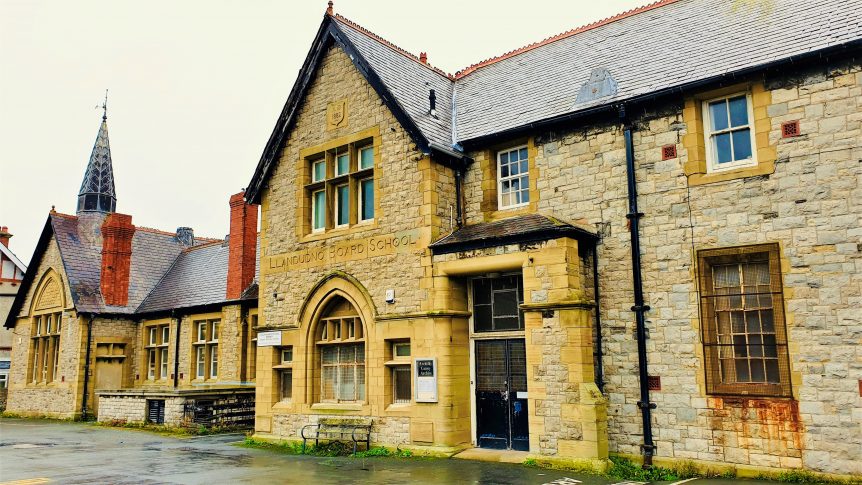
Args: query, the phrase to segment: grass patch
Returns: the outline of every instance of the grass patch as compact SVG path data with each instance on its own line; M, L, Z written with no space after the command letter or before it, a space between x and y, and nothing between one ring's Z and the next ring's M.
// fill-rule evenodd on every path
M643 481L647 482L658 481L670 481L691 478L727 478L731 479L736 477L735 469L720 471L709 469L701 469L692 461L682 461L670 467L653 466L644 470L641 465L623 457L610 456L610 465L604 473L597 473L590 465L568 465L538 460L534 458L528 458L523 462L523 466L555 469L595 475L617 480Z
M24 414L8 411L2 411L0 414L0 418L17 419L46 420L61 422L70 422L81 421L81 419L66 418L43 414Z
M248 437L242 442L235 445L241 447L261 449L283 454L296 455L305 455L326 457L353 456L360 458L386 457L391 458L407 458L415 456L410 450L394 449L383 447L373 447L369 450L359 451L354 456L352 444L336 441L327 442L317 445L307 444L304 450L301 442L294 442L288 441L275 443Z
M147 431L162 435L178 437L183 437L202 436L235 432L242 430L239 428L228 426L219 426L207 427L202 425L192 426L171 426L135 421L129 421L118 419L105 421L93 422L94 425L105 427Z
M777 481L785 483L801 483L814 484L837 485L855 485L862 484L862 477L856 477L844 479L840 478L835 478L822 475L803 470L789 470L776 473L766 473L758 475L755 479Z

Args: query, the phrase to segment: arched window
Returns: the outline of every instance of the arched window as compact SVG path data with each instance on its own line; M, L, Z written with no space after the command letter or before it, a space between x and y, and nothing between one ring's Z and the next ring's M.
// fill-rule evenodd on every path
M60 352L60 340L62 325L62 312L64 301L63 288L54 274L49 272L43 279L35 294L35 302L31 311L31 329L29 383L47 383L59 380Z
M320 382L319 393L319 402L361 402L365 400L365 353L363 324L356 309L345 299L336 295L327 305L316 325L314 335L318 358Z

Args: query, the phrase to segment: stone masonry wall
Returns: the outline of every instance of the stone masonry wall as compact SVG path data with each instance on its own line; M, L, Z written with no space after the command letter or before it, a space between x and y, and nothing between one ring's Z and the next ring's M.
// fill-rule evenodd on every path
M340 48L333 47L324 57L318 70L318 79L313 82L299 111L296 124L284 147L279 161L269 180L269 188L264 195L261 253L263 257L354 239L383 235L421 227L422 193L417 190L424 178L418 164L423 157L401 126ZM298 240L295 227L297 204L296 164L299 159L299 150L319 145L331 139L355 133L374 126L379 127L381 145L375 156L378 197L380 201L374 224L364 229L353 230L342 236L334 235L325 240L303 243ZM424 275L420 263L421 250L263 276L260 301L265 325L293 325L300 306L307 296L312 286L333 270L347 271L365 285L380 313L399 313L417 311L422 300L426 298L426 291L420 288L419 281ZM327 132L325 126L328 103L346 96L348 100L348 126ZM396 300L394 304L385 303L386 288L396 289ZM448 176L443 170L439 177Z
M7 406L7 411L28 414L46 414L61 417L73 417L75 412L80 410L80 403L77 398L78 366L78 356L82 335L82 326L71 306L72 300L56 241L52 238L38 267L31 267L29 271L35 271L37 276L24 300L18 322L13 330L10 378L10 387ZM31 321L29 314L33 297L38 288L43 275L51 269L60 276L64 291L67 310L63 312L60 341L60 360L57 381L47 384L33 384L28 381L28 369L31 359L30 347Z
M273 417L272 433L281 439L297 441L302 441L301 431L302 427L311 424L317 424L320 420L329 419L355 419L363 422L370 419L364 416L320 415L286 414L280 414ZM371 439L373 445L379 443L388 446L406 445L410 443L410 418L402 417L371 417L372 430Z
M836 64L751 82L762 82L771 96L768 106L768 143L778 151L774 174L690 186L682 169L689 157L681 140L688 130L682 116L683 100L637 114L634 139L640 210L646 214L641 221L643 272L649 334L649 374L661 377L662 391L653 391L655 436L658 456L787 468L800 467L835 473L862 473L862 400L858 393L862 330L862 186L862 130L862 73L859 65ZM629 235L626 224L627 201L624 141L619 125L610 117L607 122L537 135L539 211L572 221L584 221L597 226L604 237L599 249L601 303L611 451L638 455L642 438L638 397L637 354L634 327ZM694 262L696 250L778 241L780 248L794 400L726 398L705 395ZM477 171L470 169L465 186L468 219L479 222L482 193ZM800 119L801 137L781 138L780 123ZM679 157L661 161L661 146L675 143Z

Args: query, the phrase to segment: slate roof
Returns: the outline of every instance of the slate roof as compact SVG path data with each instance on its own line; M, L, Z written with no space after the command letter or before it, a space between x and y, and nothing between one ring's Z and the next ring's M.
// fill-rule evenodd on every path
M152 291L138 308L137 313L147 313L215 304L225 302L226 298L229 246L223 241L198 246L184 250ZM240 299L257 299L257 291L252 292L244 292ZM255 280L247 290L256 287L257 270L259 269L259 258L257 258Z
M862 48L861 0L773 0L757 2L729 2L725 0L662 0L549 38L473 65L452 76L421 62L419 58L340 15L325 15L305 62L245 192L250 203L260 200L260 191L278 159L279 149L288 132L325 48L334 40L344 48L420 149L445 160L466 159L461 144L479 145L485 140L593 110L607 109L623 101L636 101L691 88L709 82L721 82L770 65L824 53L830 49ZM591 79L604 79L609 95L576 103L579 91L592 92ZM429 115L429 90L433 88L437 96L437 119Z
M102 213L84 213L74 216L53 212L50 216L51 226L58 245L76 308L78 312L132 314L165 274L186 246L180 243L174 234L141 227L136 228L132 241L128 302L127 306L109 306L104 304L100 290L102 241L101 234L101 225L107 215ZM195 243L200 244L212 240L197 237Z
M862 39L861 0L773 0L766 2L729 2L725 0L666 0L598 23L568 32L498 59L492 59L466 71L457 77L457 132L459 140L463 141L507 130L540 120L686 85L691 82L720 76ZM580 88L597 68L607 69L618 84L618 94L588 104L574 105Z
M426 64L421 63L417 57L397 47L340 15L335 15L336 24L380 77L400 105L429 140L450 148L453 142L451 127L451 111L453 83L445 73ZM437 118L431 116L429 112L429 90L434 89L436 94Z
M461 227L448 235L429 245L434 254L440 254L513 244L534 242L563 237L593 241L597 239L596 233L591 229L580 225L569 223L553 217L536 213L526 214L496 221L478 223Z

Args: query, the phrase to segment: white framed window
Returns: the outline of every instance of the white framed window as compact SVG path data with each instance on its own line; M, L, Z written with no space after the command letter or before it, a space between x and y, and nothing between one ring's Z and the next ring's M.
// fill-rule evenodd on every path
M197 341L193 342L194 373L196 379L216 379L218 376L218 345L220 329L220 319L196 321Z
M292 346L288 347L281 348L281 364L288 364L293 362L293 350Z
M408 359L411 355L410 341L406 342L394 342L392 345L392 352L393 360Z
M369 221L374 219L374 178L367 178L359 181L358 220L361 222Z
M168 375L168 349L164 347L160 349L160 376L162 379L166 379Z
M349 207L350 203L349 190L349 185L343 184L335 187L335 227L344 227L349 225Z
M359 149L359 169L361 170L373 168L374 164L374 151L373 146L368 146Z
M733 95L708 100L703 102L703 110L707 163L708 172L713 172L756 165L756 147L751 96L749 93L738 93Z
M506 209L520 207L529 204L529 172L528 150L526 145L502 151L497 153L498 195L498 209Z
M147 365L147 380L168 379L168 353L170 337L170 325L153 325L146 328L147 341L145 343L145 350Z
M321 159L316 161L312 162L312 182L314 183L319 182L325 180L326 176L326 163L325 159Z
M349 173L350 164L349 161L349 153L341 153L336 156L335 172L335 176L341 176Z
M209 347L210 355L210 378L218 378L218 345L213 345Z
M196 378L201 379L205 378L206 364L206 355L204 346L200 346L196 348Z
M326 209L325 190L320 190L312 193L312 232L320 232L324 230L326 225Z

